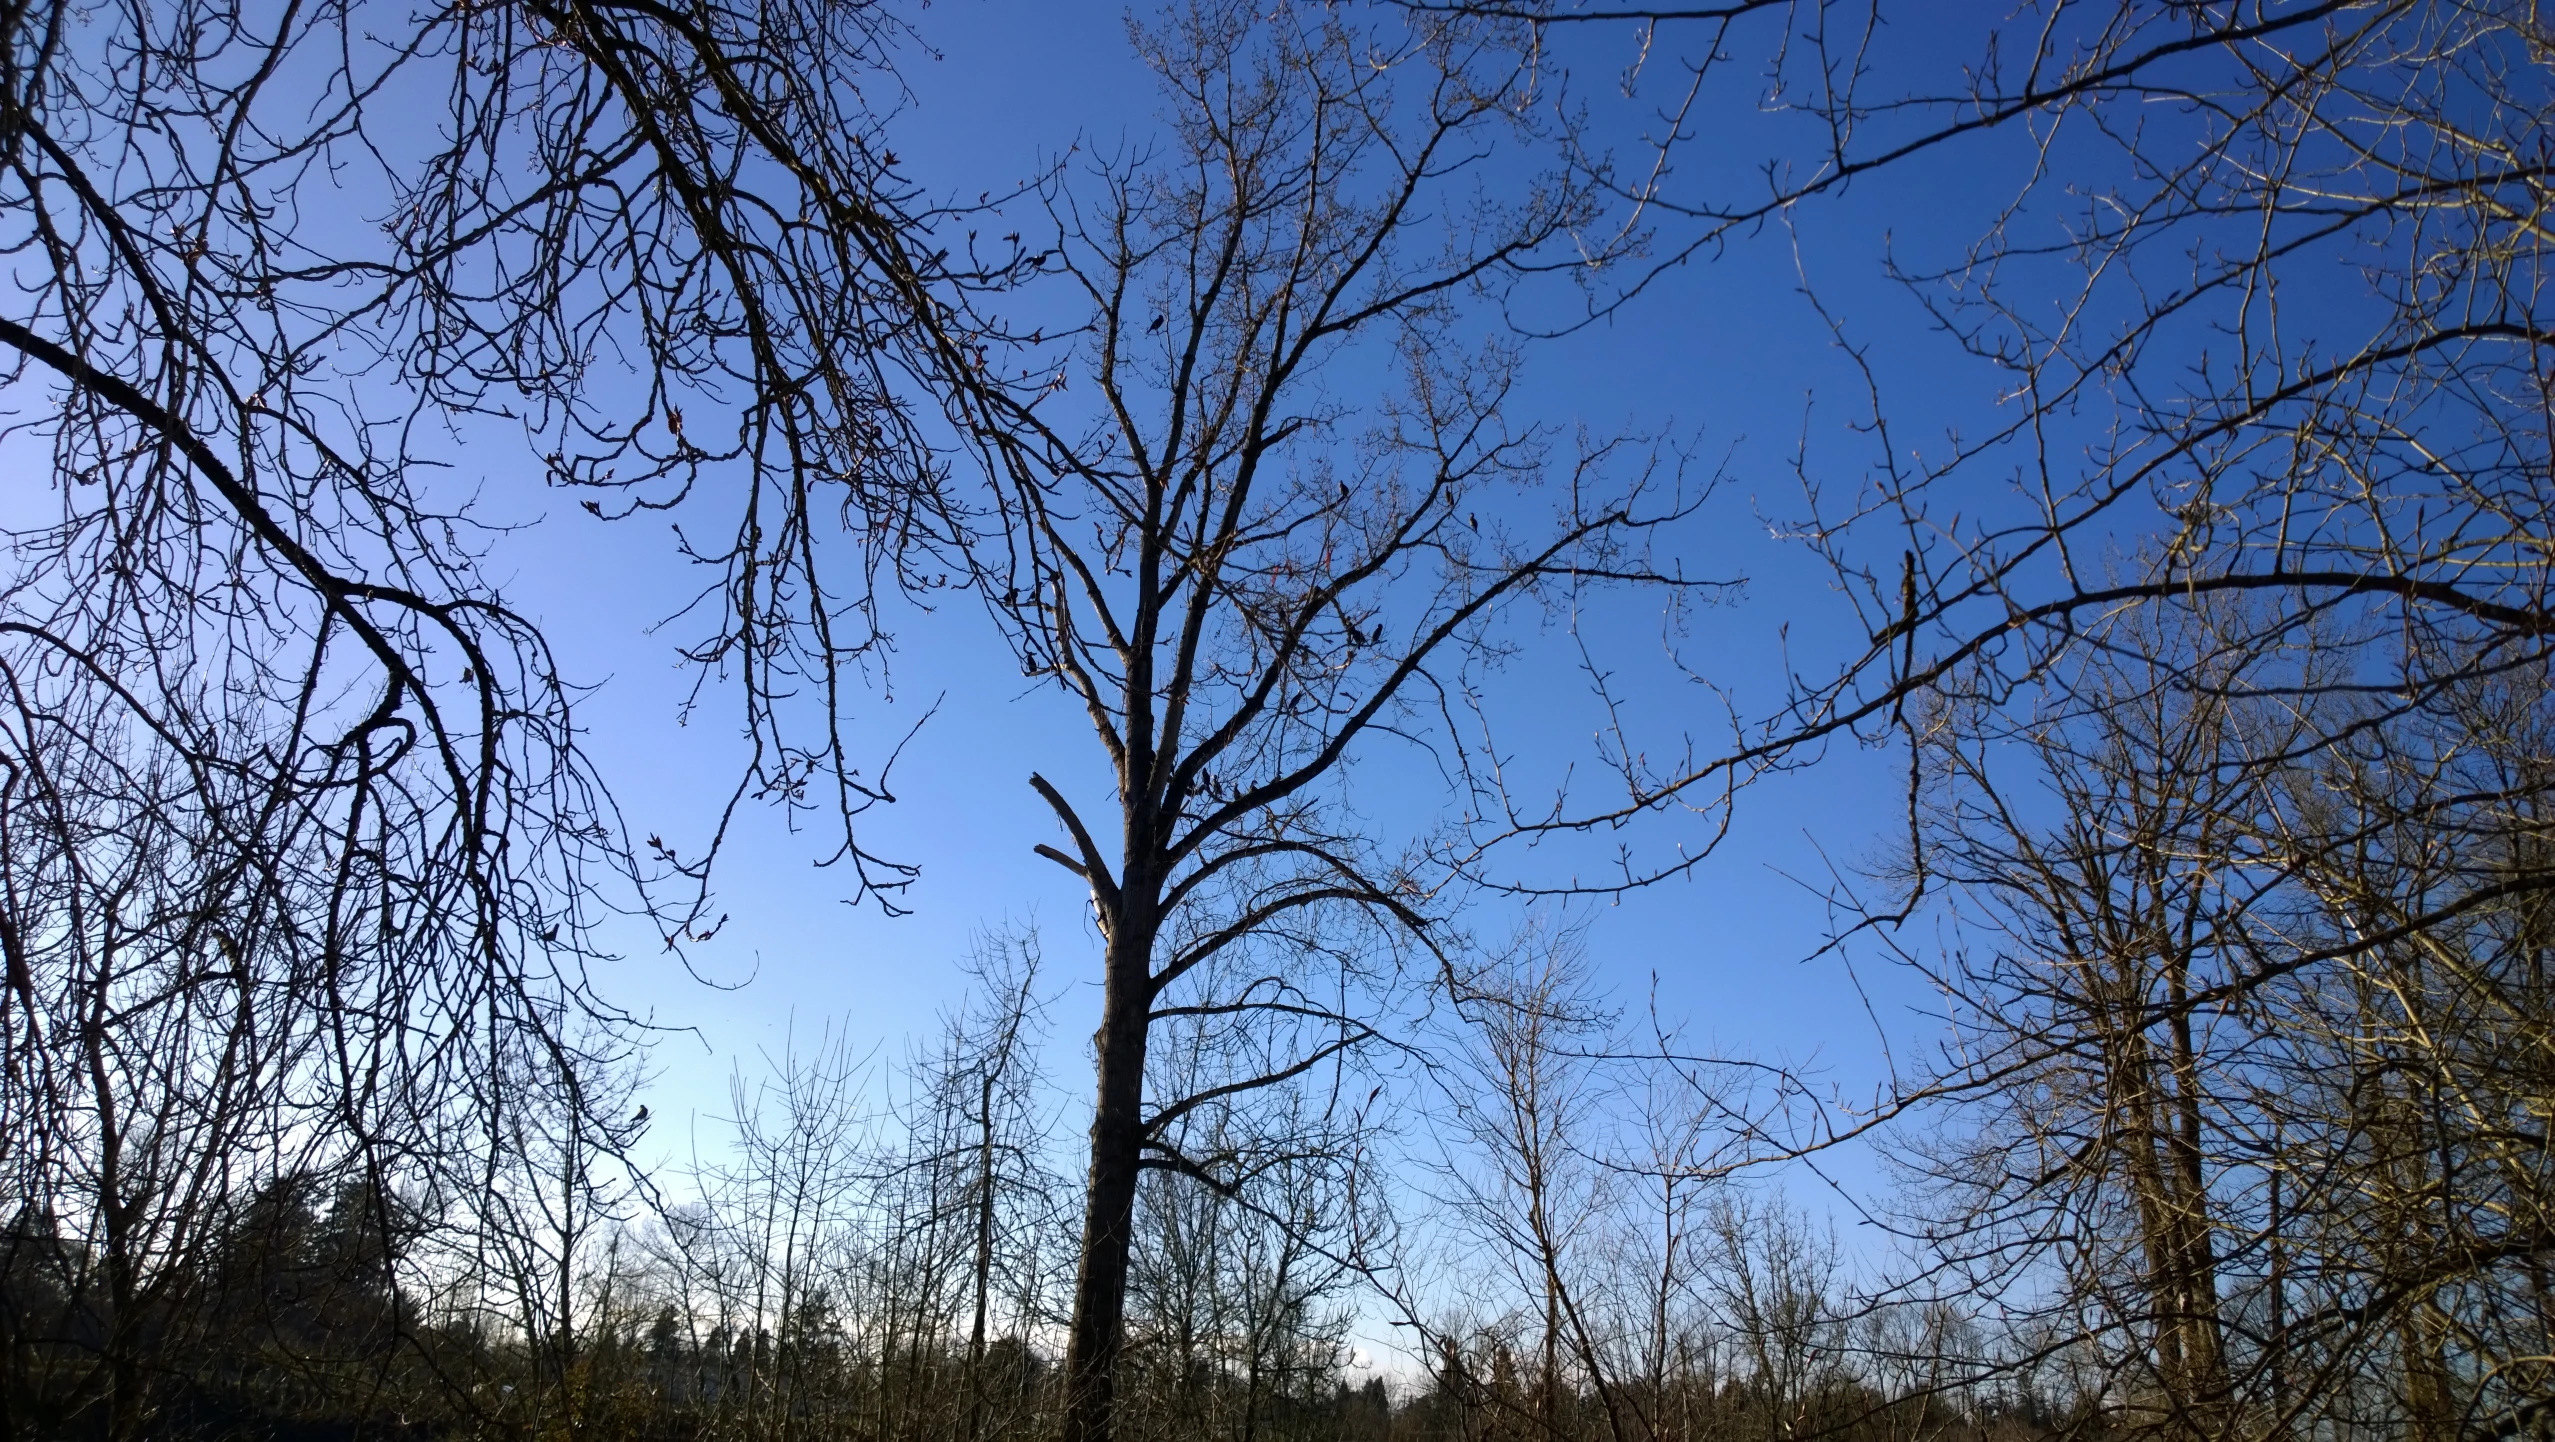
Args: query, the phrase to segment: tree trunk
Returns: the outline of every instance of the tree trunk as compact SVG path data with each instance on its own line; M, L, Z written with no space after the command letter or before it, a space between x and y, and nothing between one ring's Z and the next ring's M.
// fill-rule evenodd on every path
M2166 1423L2178 1436L2215 1436L2229 1389L2223 1354L2198 1100L2198 1062L2187 1025L2173 1030L2170 1054L2160 1066L2135 1010L2140 990L2124 989L2109 1060L2115 1108L2122 1128L2122 1157L2136 1204L2159 1377L2167 1397ZM2176 1001L2186 994L2178 961L2168 959Z
M1065 1442L1107 1442L1113 1433L1115 1379L1121 1342L1134 1208L1141 1157L1143 1080L1149 1024L1153 926L1135 923L1122 912L1109 941L1102 1022L1095 1036L1097 1092L1091 1139L1086 1214L1066 1363L1068 1391L1062 1433Z
M103 1229L103 1265L109 1314L103 1339L108 1387L104 1434L112 1442L124 1442L140 1436L144 1417L142 1368L136 1351L142 1344L138 1305L140 1274L133 1234L136 1208L123 1169L124 1134L118 1097L108 1070L107 1007L109 963L101 959L84 1027L85 1058L99 1135L98 1200Z
M985 1381L982 1369L985 1355L995 1202L994 1143L992 1109L996 1074L989 1064L982 1079L978 1123L980 1129L977 1206L973 1287L973 1314L968 1357L969 1407L966 1442L976 1442L982 1431Z
M2189 1014L2188 957L2178 953L2169 960L2171 1064L2175 1087L2173 1124L2166 1134L2172 1184L2172 1220L2176 1235L2178 1307L2185 1333L2183 1347L2188 1393L2184 1404L2194 1409L2197 1429L2205 1435L2217 1435L2226 1428L2233 1387L2226 1362L2205 1154L2205 1135L2200 1096L2202 1069Z

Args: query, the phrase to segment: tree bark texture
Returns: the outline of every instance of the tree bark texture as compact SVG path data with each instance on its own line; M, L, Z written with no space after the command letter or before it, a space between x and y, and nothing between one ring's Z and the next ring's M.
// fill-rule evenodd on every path
M1151 1005L1153 928L1127 925L1123 914L1109 941L1102 1021L1095 1037L1097 1087L1086 1198L1086 1212L1066 1364L1068 1395L1062 1432L1065 1442L1104 1442L1113 1432L1117 1361L1123 1338L1127 1279L1143 1138L1143 1080Z

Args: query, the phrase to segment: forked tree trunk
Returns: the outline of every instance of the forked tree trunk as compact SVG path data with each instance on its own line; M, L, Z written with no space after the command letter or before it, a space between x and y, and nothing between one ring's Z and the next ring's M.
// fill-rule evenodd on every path
M2166 1392L2167 1424L2176 1436L2209 1437L2221 1430L2231 1387L2224 1356L2199 1102L2199 1063L2188 1024L2171 1028L2168 1056L2156 1057L2132 992L2126 993L2108 1058L2115 1109L2123 1122L2122 1157L2136 1206L2159 1377ZM2165 959L2173 999L2178 1003L2188 992L2183 958Z

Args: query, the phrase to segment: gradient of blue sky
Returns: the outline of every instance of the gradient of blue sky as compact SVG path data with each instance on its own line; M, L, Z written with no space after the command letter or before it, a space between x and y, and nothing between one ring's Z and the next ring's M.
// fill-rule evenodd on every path
M664 1037L654 1057L655 1148L685 1152L693 1119L725 1113L729 1069L832 1023L895 1052L959 1000L968 934L983 926L1041 921L1057 1003L1053 1068L1072 1090L1094 1000L1096 946L1079 883L1030 851L1055 829L1024 783L1033 768L1097 793L1096 749L1075 709L1022 681L981 613L963 596L898 617L890 681L860 709L880 749L939 702L894 772L899 804L872 814L865 842L923 868L899 920L843 904L844 881L815 867L823 836L791 836L771 814L751 815L717 875L718 907L734 919L692 959L714 989L642 948L600 978L607 996L684 1033ZM1528 365L1526 402L1545 418L1690 435L1728 474L1696 543L1713 569L1749 576L1744 600L1698 618L1688 651L1746 702L1779 695L1781 630L1813 649L1840 613L1822 569L1769 535L1765 519L1798 511L1789 459L1805 430L1840 465L1863 443L1842 430L1864 402L1797 288L1793 240L1772 226L1668 275L1621 317L1540 349ZM1864 996L1834 957L1804 962L1823 934L1824 909L1801 884L1883 842L1902 797L1889 755L1843 748L1804 773L1769 780L1743 796L1728 840L1695 874L1591 913L1588 942L1600 976L1630 1006L1656 1002L1698 1048L1810 1063L1847 1091L1868 1090L1882 1066ZM634 824L684 846L699 836L734 775L718 696L684 727L674 717L689 680L673 663L671 637L644 628L692 586L659 520L595 522L553 495L542 524L499 544L491 571L550 630L572 677L602 685L585 707L600 759ZM1115 6L945 0L916 14L922 43L906 64L915 99L896 127L909 174L957 195L1017 181L1077 134L1101 145L1144 137L1156 105ZM1950 363L1912 304L1878 279L1889 237L1975 221L1969 169L1929 167L1884 177L1803 216L1806 263L1880 357L1897 395L1917 411L1974 411L1988 379ZM1513 712L1526 735L1547 721L1558 746L1586 745L1574 676L1551 663L1511 678L1526 698L1540 686L1572 704ZM1643 723L1660 736L1715 724L1700 692L1655 684L1635 693ZM1923 1033L1922 997L1888 974L1866 974L1871 1001L1901 1038ZM1601 622L1629 649L1652 644L1657 617L1629 611ZM1590 36L1587 72L1609 82L1624 35ZM1746 129L1748 95L1735 91L1714 123Z

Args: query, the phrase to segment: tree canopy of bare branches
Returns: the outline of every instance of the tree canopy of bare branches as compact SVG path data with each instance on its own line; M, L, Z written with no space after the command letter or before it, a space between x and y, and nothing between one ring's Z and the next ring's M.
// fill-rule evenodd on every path
M749 753L736 792L831 814L858 892L890 892L910 873L860 848L852 820L884 790L844 745L844 675L876 642L869 587L945 520L932 464L891 391L917 302L949 267L907 253L918 225L877 127L894 105L895 18L870 5L267 6L39 3L0 15L0 236L12 277L0 338L16 416L6 444L48 486L13 505L0 653L0 949L6 949L4 1167L24 1236L66 1236L103 1271L96 1374L67 1384L120 1437L152 1425L142 1332L235 1204L290 1175L346 1175L430 1218L493 1225L510 1186L555 1183L559 1158L610 1156L634 1134L611 1073L630 1031L588 981L609 915L646 915L669 946L706 933L703 857L633 840L582 752L567 665L482 573L475 497L514 518L543 480L588 489L590 511L712 509L686 546L706 569L693 662L737 683Z
M1189 1154L1178 1142L1198 1109L1345 1066L1376 1039L1407 950L1432 946L1443 880L1421 832L1398 854L1369 835L1350 781L1358 766L1433 768L1463 810L1498 813L1497 773L1471 730L1475 666L1505 616L1590 586L1676 583L1648 560L1647 538L1688 513L1697 498L1631 447L1597 443L1563 456L1554 436L1502 412L1519 372L1513 344L1477 307L1522 280L1585 268L1573 234L1594 217L1587 189L1534 170L1530 66L1472 24L1376 25L1345 14L1263 16L1237 5L1177 9L1138 39L1170 106L1161 150L1101 164L1050 193L1063 280L1085 321L1055 341L995 353L964 414L991 480L999 525L977 551L975 579L1028 674L1051 680L1088 714L1114 794L1097 804L1033 776L1066 836L1051 857L1087 881L1107 954L1085 1240L1067 1367L1075 1390L1067 1436L1106 1437L1139 1173L1151 1166L1229 1191L1288 1149ZM1146 1096L1148 1039L1167 1022L1213 1020L1225 1066L1169 1096Z

